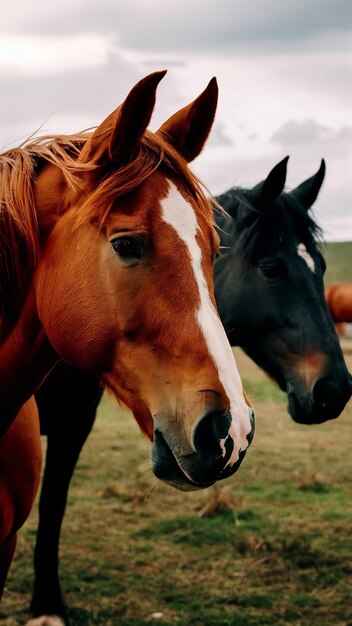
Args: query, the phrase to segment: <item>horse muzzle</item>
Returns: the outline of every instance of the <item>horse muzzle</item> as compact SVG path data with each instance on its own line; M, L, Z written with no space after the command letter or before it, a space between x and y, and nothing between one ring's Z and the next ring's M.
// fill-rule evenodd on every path
M335 419L340 415L352 395L352 377L349 375L341 380L331 377L326 376L319 379L313 384L309 393L305 394L301 392L290 383L287 385L288 406L288 410L291 416L297 423L306 424L318 424Z
M203 489L209 487L219 480L225 479L237 471L253 438L254 432L254 414L253 409L249 407L249 413L251 429L247 437L247 448L238 450L235 462L232 461L235 443L229 432L231 421L230 413L221 414L214 412L208 414L201 419L195 428L192 439L192 451L184 455L176 442L158 428L155 431L151 457L153 471L156 477L180 490L189 491Z

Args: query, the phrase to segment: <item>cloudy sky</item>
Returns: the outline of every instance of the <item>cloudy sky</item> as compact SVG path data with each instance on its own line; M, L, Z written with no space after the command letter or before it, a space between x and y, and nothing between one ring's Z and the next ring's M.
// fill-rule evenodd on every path
M220 97L217 119L209 143L193 167L212 192L219 193L234 185L249 186L266 177L270 169L286 155L290 155L287 187L292 188L316 172L323 156L327 163L327 176L315 208L316 217L324 229L327 240L352 240L352 0L50 0L0 0L0 149L16 145L41 126L44 132L75 132L97 124L122 101L135 82L151 71L167 68L169 72L158 88L157 106L150 127L155 129L170 115L197 96L214 74L219 79Z

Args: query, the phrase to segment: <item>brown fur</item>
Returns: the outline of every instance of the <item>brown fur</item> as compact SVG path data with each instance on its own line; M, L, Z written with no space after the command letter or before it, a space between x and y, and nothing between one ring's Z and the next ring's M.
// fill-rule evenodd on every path
M40 442L35 407L26 404L45 376L59 358L96 374L133 413L143 431L152 439L155 416L159 416L159 427L167 438L171 456L182 459L193 453L195 469L201 460L192 447L192 431L199 418L213 410L225 415L230 404L196 318L199 295L187 248L175 230L161 218L161 201L168 194L169 179L193 208L198 222L198 243L201 251L204 276L214 305L212 265L218 242L213 226L212 209L197 178L188 170L189 144L193 144L192 159L201 150L209 132L216 106L216 85L214 80L197 99L174 116L167 125L167 141L163 132L153 134L145 130L154 105L156 87L165 72L161 72L146 77L133 88L122 105L91 134L41 139L1 156L1 194L0 289L2 300L2 341L0 345L0 434L7 431L0 443L6 447L0 467L0 484L7 484L7 494L2 494L8 522L2 541L4 546L29 513L37 486L40 468L38 457ZM122 257L114 252L110 239L119 237L120 232L141 236L147 247L141 260L130 267ZM21 470L21 453L29 462L25 478ZM9 562L4 559L0 566L3 580ZM181 471L180 485L187 482ZM30 407L24 414L21 406Z
M40 242L37 209L35 202L35 186L38 170L45 163L50 163L63 174L66 184L77 192L83 184L79 175L81 171L91 169L92 165L76 163L81 145L88 137L84 134L70 137L66 136L45 137L37 139L27 145L12 149L0 155L0 300L1 304L0 317L0 339L17 317L27 291L29 282L39 257Z
M338 335L343 336L345 331L345 323L352 323L352 283L336 283L327 287L325 291L325 295L330 312L334 322Z
M92 135L85 133L69 136L56 136L39 138L27 145L7 151L0 156L0 294L1 298L0 325L0 338L6 334L18 316L39 256L41 232L45 234L53 228L53 215L60 203L60 215L76 198L79 209L76 219L77 226L87 221L103 224L115 200L137 188L162 164L165 171L180 177L186 188L212 221L211 206L204 193L202 185L187 167L187 163L162 137L147 131L141 141L138 153L130 163L106 176L98 184L87 200L86 179L83 175L86 171L91 180L95 171L97 180L101 179L101 168L93 161L83 162L79 160L80 152ZM48 207L48 191L52 188L53 196ZM41 188L45 189L44 198L40 199ZM62 203L62 197L65 193L70 197ZM45 177L41 182L40 173L43 168ZM49 227L42 224L43 220L48 222ZM42 204L43 219L38 220L41 215Z

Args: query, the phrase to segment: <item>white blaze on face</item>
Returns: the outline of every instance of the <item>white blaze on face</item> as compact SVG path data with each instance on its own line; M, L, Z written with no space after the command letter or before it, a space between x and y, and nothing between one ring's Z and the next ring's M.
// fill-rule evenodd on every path
M197 283L200 299L200 305L196 313L197 322L202 332L211 357L218 372L219 378L230 402L232 421L229 432L234 442L234 448L227 465L232 465L239 459L239 452L245 450L248 446L247 436L251 431L251 425L249 415L250 410L244 399L241 382L232 350L223 327L216 310L211 300L207 283L204 276L201 264L202 258L201 250L196 239L198 225L195 213L191 204L187 202L172 181L169 181L169 191L167 197L161 201L162 211L162 217L166 223L172 226L187 248L196 283ZM225 456L225 438L220 443Z
M297 253L306 263L309 269L314 273L315 271L315 264L313 259L309 253L308 253L306 248L304 244L301 243L297 245Z

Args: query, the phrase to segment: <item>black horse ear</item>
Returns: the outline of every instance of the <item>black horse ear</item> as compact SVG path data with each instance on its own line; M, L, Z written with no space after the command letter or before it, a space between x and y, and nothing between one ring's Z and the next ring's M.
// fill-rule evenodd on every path
M322 159L319 170L311 177L302 183L296 188L291 192L303 205L307 210L311 207L315 201L317 197L323 182L325 175L326 168L324 159Z
M288 155L272 169L266 179L254 187L251 193L258 207L264 209L268 206L272 206L284 189L287 173L287 164L289 157Z

